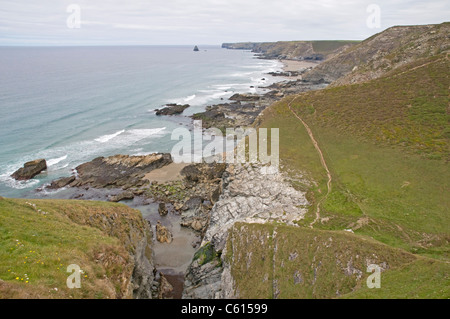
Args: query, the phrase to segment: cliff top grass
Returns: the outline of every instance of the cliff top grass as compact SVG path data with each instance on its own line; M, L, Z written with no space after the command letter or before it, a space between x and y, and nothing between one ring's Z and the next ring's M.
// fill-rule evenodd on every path
M120 204L82 201L19 199L0 199L0 298L122 298L131 296L127 286L133 270L134 262L130 256L132 246L128 237L130 225L138 225L142 221L138 212ZM65 283L71 273L67 272L67 267L72 264L80 265L81 271L81 289L69 289ZM114 225L107 220L115 220Z

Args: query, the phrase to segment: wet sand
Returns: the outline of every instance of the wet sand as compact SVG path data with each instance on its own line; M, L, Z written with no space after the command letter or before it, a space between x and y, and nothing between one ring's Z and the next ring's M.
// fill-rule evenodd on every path
M172 163L159 169L154 170L149 173L145 175L144 179L150 180L151 181L155 181L159 183L163 183L180 180L182 179L182 177L180 173L183 168L189 165L190 164L186 164L182 163L180 164Z

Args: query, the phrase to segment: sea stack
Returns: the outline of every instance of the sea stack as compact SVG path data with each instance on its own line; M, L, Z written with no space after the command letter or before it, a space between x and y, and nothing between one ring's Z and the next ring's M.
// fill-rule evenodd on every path
M197 45L195 46L193 51L197 52L200 51Z
M12 177L17 180L29 180L43 171L47 169L47 165L45 159L40 159L25 163L24 166L12 174L11 177Z

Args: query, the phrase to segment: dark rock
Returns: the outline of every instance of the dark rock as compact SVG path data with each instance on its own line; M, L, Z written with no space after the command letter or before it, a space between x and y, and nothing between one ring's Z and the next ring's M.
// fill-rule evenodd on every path
M166 216L168 213L168 211L165 203L160 203L158 209L159 214L162 216Z
M196 165L190 165L185 167L181 170L180 174L185 177L186 180L192 182L198 182L201 174L200 170L198 169Z
M157 225L156 226L156 234L157 240L161 243L166 243L170 244L173 240L173 237L167 227L160 225L162 224L158 221Z
M249 94L241 94L237 93L230 97L229 100L236 101L258 101L260 100L260 96L259 95Z
M69 176L71 177L66 177L58 179L52 182L50 186L49 186L46 188L53 189L57 189L62 188L67 186L76 180L76 177L74 176Z
M29 180L43 171L47 169L46 159L39 159L37 160L31 161L24 164L24 167L23 167L19 169L10 176L14 178L14 179L19 180Z
M143 186L147 181L143 179L147 173L172 163L172 159L170 154L149 154L151 155L139 156L117 155L105 158L101 157L97 158L90 162L82 164L76 168L78 174L77 178L68 184L72 187L76 187L89 186L95 188L108 188L119 187L125 189ZM55 186L60 183L55 182Z
M182 209L185 211L191 209L195 209L199 207L202 203L203 202L202 198L198 197L192 197L185 203Z
M211 197L211 201L212 203L216 203L219 199L221 194L221 188L219 185L219 188L218 186L212 194Z
M127 191L115 196L110 197L108 200L112 202L119 202L123 200L130 200L134 198L134 194L131 192Z
M188 104L184 105L172 104L167 104L165 108L155 110L155 114L158 116L163 115L175 115L183 113L185 109L189 108L191 106Z
M159 288L158 299L165 299L167 295L169 295L174 289L174 288L169 282L164 275L161 274L161 276L159 284Z
M300 75L301 73L297 71L286 71L282 72L270 72L267 74L277 77L277 76L288 77L296 77Z

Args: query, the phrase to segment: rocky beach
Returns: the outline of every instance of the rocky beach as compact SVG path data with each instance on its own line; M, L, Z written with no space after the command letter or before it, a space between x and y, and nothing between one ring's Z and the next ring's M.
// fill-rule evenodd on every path
M237 222L262 223L280 222L290 225L303 218L308 204L304 194L292 188L287 181L287 176L281 173L270 175L262 174L260 164L239 164L233 165L221 163L175 164L170 154L151 154L140 156L120 155L100 157L76 167L71 176L59 178L39 189L37 194L50 193L52 198L122 202L140 211L151 227L153 243L154 280L151 289L152 298L214 298L228 295L226 277L227 267L220 259L227 237L227 230ZM315 66L318 62L283 60L284 70L277 75L281 81L264 88L268 93L262 94L235 94L221 104L207 106L205 111L190 116L192 120L203 120L203 128L244 128L257 126L258 117L264 109L287 95L323 88L327 84L322 82L305 82L300 75ZM168 104L165 108L156 111L158 116L180 116L189 105ZM206 252L208 260L198 261Z

